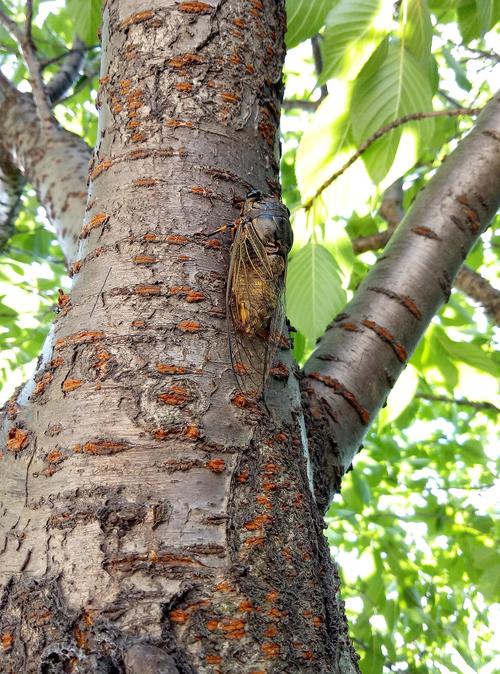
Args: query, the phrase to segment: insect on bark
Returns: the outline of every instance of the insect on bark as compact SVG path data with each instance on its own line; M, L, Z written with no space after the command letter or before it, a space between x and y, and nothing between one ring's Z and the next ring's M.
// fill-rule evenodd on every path
M283 334L285 318L284 307L284 298L287 258L293 242L293 233L290 225L288 209L275 197L265 196L257 190L252 190L247 195L242 207L241 218L233 229L233 240L230 251L230 260L226 294L226 306L229 353L232 367L238 386L243 393L258 398L262 396L268 376L278 349L288 345L288 340Z

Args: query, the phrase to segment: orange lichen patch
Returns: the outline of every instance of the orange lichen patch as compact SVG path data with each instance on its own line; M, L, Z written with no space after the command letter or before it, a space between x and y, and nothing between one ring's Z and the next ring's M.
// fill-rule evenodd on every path
M134 264L145 265L154 264L158 262L158 258L155 257L151 255L138 255L133 258L133 260Z
M161 287L158 285L140 285L135 287L135 292L140 295L157 295L161 293Z
M76 379L67 379L63 382L62 386L62 390L65 392L70 392L79 388L82 384L82 380Z
M34 393L35 396L43 394L47 385L52 381L53 377L52 373L46 371L42 377L40 381L37 382Z
M144 133L140 132L135 132L137 133L132 134L131 139L133 142L141 142L145 140L146 140L146 136Z
M104 337L104 333L99 331L80 331L71 335L67 337L56 340L55 344L55 348L59 349L68 344L78 344L89 343L95 341Z
M251 64L247 64L246 69L246 71L250 74L254 74L255 70L254 66Z
M69 269L68 273L71 278L79 272L81 268L82 262L81 260L76 260L69 268Z
M153 232L149 232L143 236L143 240L147 242L150 242L157 241L159 238L157 234Z
M183 436L192 439L196 439L200 437L200 430L197 426L193 425L189 425L184 429L183 434Z
M159 372L163 374L183 374L187 371L185 367L181 367L174 365L169 364L157 363L154 368Z
M272 638L276 636L278 632L278 631L275 625L270 625L266 630L264 633L266 637Z
M248 538L244 541L244 545L247 547L256 547L261 546L263 545L265 540L264 536L253 536Z
M190 303L195 303L203 301L205 299L205 295L202 292L198 291L192 290L187 293L185 300Z
M101 86L105 85L109 82L110 78L109 76L104 76L99 78L99 83Z
M106 171L112 166L113 162L114 161L108 160L104 160L104 161L96 165L90 174L90 178L91 180L95 180L99 175Z
M189 121L170 119L165 123L170 127L176 128L180 127L193 128L193 123Z
M282 362L278 362L275 366L270 369L270 374L276 379L280 381L284 381L288 380L289 374L289 369Z
M8 431L7 448L9 451L16 452L20 451L24 449L28 443L29 437L29 433L21 428L15 427L11 427Z
M58 289L58 296L57 301L58 305L61 309L67 305L70 301L70 296L63 291L62 289Z
M78 444L73 448L76 453L80 453L82 452L94 455L112 455L124 451L128 448L125 443L109 440L98 440L86 443L82 446Z
M168 429L163 428L159 428L154 431L153 435L154 435L155 439L160 440L164 440L170 433Z
M209 239L204 244L206 248L219 249L222 247L222 242L217 239Z
M168 235L165 239L167 243L175 245L181 245L186 244L189 240L186 236L177 234L171 234L173 235Z
M265 596L266 601L270 603L274 603L278 598L279 597L279 593L277 591L273 590L273 591L268 592Z
M270 642L266 642L261 646L261 650L267 659L274 659L280 656L280 645L276 643Z
M3 652L7 653L11 650L14 641L14 637L12 632L5 632L1 634L0 638L0 642Z
M282 554L284 558L288 561L291 561L292 559L292 554L289 548L286 547L282 549Z
M177 624L182 624L186 622L188 620L189 616L187 612L179 609L175 610L172 610L169 615L170 621Z
M227 102L234 103L238 102L240 100L238 95L228 92L223 92L220 94L222 99Z
M195 321L184 320L177 324L177 328L184 332L194 333L199 332L202 328L201 324Z
M261 135L267 143L268 145L272 146L274 143L275 132L275 128L274 124L264 120L262 120L258 126Z
M238 607L241 612L246 612L253 611L253 607L252 603L248 600L244 600L240 602L239 607Z
M132 129L137 128L141 125L140 121L136 120L132 120L127 123L127 128L131 128ZM155 184L154 182L153 184Z
M272 521L272 517L266 514L262 514L256 516L256 517L244 524L244 528L250 531L253 531L261 529L267 524Z
M176 68L182 68L190 66L195 64L202 63L202 58L196 54L190 53L187 53L171 58L168 63L171 67Z
M269 481L265 481L262 483L262 487L263 491L267 492L271 492L276 490L280 487L277 484Z
M188 286L171 286L169 289L169 293L173 295L176 295L185 294L191 291L191 288Z
M193 87L192 83L188 82L180 82L175 85L176 90L180 92L191 92L193 88Z
M183 405L191 399L191 395L188 389L177 385L172 385L168 390L163 393L159 395L159 399L164 403L168 405L178 406Z
M237 481L242 484L248 481L249 475L249 470L245 468L241 471L237 477Z
M19 411L19 407L16 402L15 399L12 399L8 401L7 408L7 417L9 420L13 420L16 418Z
M143 186L147 187L156 185L158 182L155 178L149 177L142 177L144 178L139 178L133 181L133 185L136 186Z
M319 616L315 616L312 620L312 624L316 627L320 627L323 623L323 619Z
M238 27L240 28L244 28L245 26L245 21L241 18L237 18L233 20L233 24Z
M215 591L220 592L231 592L234 590L234 586L228 581L224 580L215 585Z
M269 476L279 473L280 469L280 465L273 463L267 463L263 468L263 475L268 477Z
M233 53L231 57L230 58L230 62L236 65L240 64L241 62L241 58L237 53Z
M141 328L146 326L144 325L146 325L144 320L136 320L131 323L131 326L135 328Z
M130 16L121 23L121 27L123 28L146 21L154 16L153 12L149 10L145 11L139 12Z
M188 13L205 14L210 14L214 9L212 6L204 2L196 1L185 1L180 3L178 7L180 11Z
M84 224L80 234L80 239L83 239L87 237L93 229L106 225L109 220L109 216L105 213L101 212L93 216L90 221Z
M272 509L272 503L267 496L262 495L258 495L255 500L258 504L268 509Z
M74 629L75 640L79 648L84 649L87 647L88 643L88 637L85 631L77 627Z
M234 406L242 409L249 408L256 408L256 404L254 400L248 397L244 394L239 392L232 397L231 402Z
M206 664L217 665L221 663L222 659L220 655L207 655L206 654L205 659Z
M61 461L63 457L62 451L54 449L49 452L47 456L47 461L50 463L57 463Z
M351 405L358 415L361 421L366 426L370 420L370 414L358 401L353 393L346 389L344 385L337 380L331 377L322 375L318 372L311 372L308 376L312 379L319 381L335 391L336 393L340 395Z
M248 374L249 370L248 366L241 362L237 361L236 363L235 361L233 368L235 373L239 375Z
M206 467L211 471L217 473L222 473L225 469L225 461L221 459L212 459L207 462Z
M268 611L268 616L272 618L273 619L277 619L281 618L283 614L280 610L276 608L273 608Z

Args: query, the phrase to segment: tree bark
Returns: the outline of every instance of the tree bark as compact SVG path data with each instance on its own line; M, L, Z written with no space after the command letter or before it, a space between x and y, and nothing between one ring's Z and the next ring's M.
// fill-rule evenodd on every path
M70 297L61 297L61 309L34 378L9 404L3 432L0 559L2 672L124 672L159 673L357 672L357 658L350 643L337 580L310 485L306 436L297 381L273 381L265 407L251 402L237 391L227 352L224 298L230 237L210 234L239 215L238 203L250 186L278 194L278 157L277 132L282 91L281 72L284 50L284 3L267 0L215 0L195 2L107 0L104 11L100 135L90 173L89 197Z

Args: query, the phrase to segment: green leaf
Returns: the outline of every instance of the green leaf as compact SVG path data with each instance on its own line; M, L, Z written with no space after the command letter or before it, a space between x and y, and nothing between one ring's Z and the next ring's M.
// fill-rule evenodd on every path
M352 98L351 114L353 134L358 145L365 141L377 131L389 123L408 114L432 110L432 93L430 81L418 61L402 42L389 43L385 58L381 59L379 49L365 66L356 81ZM405 142L402 146L396 165L396 174L391 173L390 182L402 175L414 165L420 153L421 138L426 138L432 134L433 126L432 120L426 120L409 123L394 129L375 142L363 155L364 162L374 182L379 183L386 176L396 159L396 154L403 135Z
M307 39L317 34L319 30L323 25L325 17L328 12L334 5L337 0L286 0L287 22L287 32L285 37L287 48L290 49Z
M335 95L327 96L313 116L302 137L297 153L296 173L298 185L303 199L313 195L323 182L343 166L357 149L352 139L349 112L351 97L351 86L345 82L336 81ZM357 161L334 182L323 194L323 201L331 206L333 212L351 211L360 204L360 195L369 195L372 185L362 161Z
M98 39L98 31L101 19L101 0L68 0L68 11L73 16L75 29L76 34L84 41L88 44L94 44Z
M500 2L497 0L476 0L477 11L480 34L482 38L500 19Z
M393 8L393 2L388 0L359 0L355 3L350 0L340 0L327 16L325 21L326 27L322 40L323 70L319 78L322 83L333 77L341 77L348 80L355 77L374 50L389 31L391 23L391 16Z
M455 76L455 80L458 86L468 93L471 89L472 85L467 77L466 72L462 65L456 61L449 50L443 47L442 53L447 65L453 70Z
M386 406L379 412L379 428L397 419L404 411L413 399L419 382L418 373L412 365L408 365L398 379L394 388L389 395Z
M406 48L418 59L425 63L429 61L431 53L432 34L433 32L431 19L426 0L404 0L402 10L402 40Z
M346 297L341 285L341 281L335 261L330 253L325 247L311 241L291 258L288 268L287 281L287 313L292 325L305 335L313 345L329 323L345 304Z

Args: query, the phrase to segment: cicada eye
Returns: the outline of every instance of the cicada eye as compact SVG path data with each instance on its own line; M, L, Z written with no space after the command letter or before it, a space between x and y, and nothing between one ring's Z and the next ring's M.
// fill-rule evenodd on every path
M258 200L262 198L262 194L261 190L253 189L247 193L246 198L247 199L254 199Z

